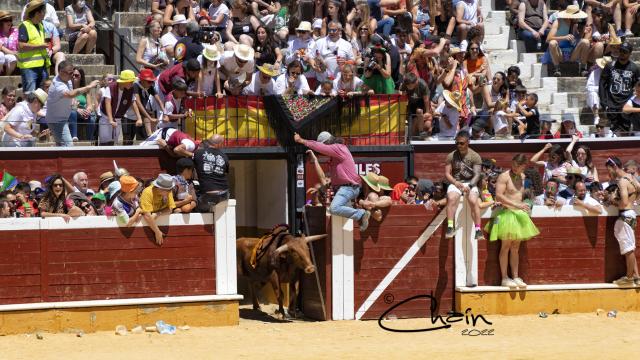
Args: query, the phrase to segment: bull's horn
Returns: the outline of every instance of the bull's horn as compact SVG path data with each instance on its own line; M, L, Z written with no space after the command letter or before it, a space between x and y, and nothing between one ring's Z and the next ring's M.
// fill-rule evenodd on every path
M313 241L323 239L327 237L327 234L321 234L323 235L319 235L305 236L304 239L307 243Z
M285 244L277 248L274 252L274 253L276 256L279 255L284 252L288 250L288 244Z

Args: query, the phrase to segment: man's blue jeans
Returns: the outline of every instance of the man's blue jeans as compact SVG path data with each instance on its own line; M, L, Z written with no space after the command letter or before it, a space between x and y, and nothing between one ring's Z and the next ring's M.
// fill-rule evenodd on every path
M72 110L68 120L69 124L69 128L72 138L77 138L78 136L78 130L77 132L78 126L78 118L79 116L76 110Z
M393 27L395 23L394 19L390 17L389 17L381 19L377 23L376 33L381 33L386 36L389 36Z
M69 122L63 122L61 123L49 123L48 126L55 140L57 146L69 147L73 146L73 142L69 128Z
M355 200L360 192L360 186L341 186L335 195L331 203L329 211L331 214L348 218L355 220L360 220L365 213L365 209L356 209L350 206L348 206L349 202Z
M48 73L45 67L38 68L20 69L22 85L24 93L29 93L34 91L38 88L40 88L44 80L48 78Z
M546 38L550 30L546 30L544 36L541 36L539 40L534 37L533 33L527 30L520 30L519 33L520 39L524 41L525 47L526 52L542 52L546 51L547 47ZM537 50L537 46L538 40L541 44L541 48Z

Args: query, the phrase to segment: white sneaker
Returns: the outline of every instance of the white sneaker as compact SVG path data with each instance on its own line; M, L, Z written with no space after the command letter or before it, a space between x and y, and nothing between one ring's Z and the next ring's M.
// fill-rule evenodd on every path
M521 278L517 277L518 278L514 278L513 281L517 286L518 287L526 287L527 285Z
M73 137L72 140L73 142L77 142L79 139L77 137Z
M629 36L631 37L635 35L634 34L632 31L628 30L624 33L623 37L624 35L625 37Z
M513 288L517 287L517 284L514 282L515 281L509 278L507 278L502 280L502 284L501 285L506 287Z
M622 276L622 277L618 279L613 281L613 284L620 286L625 286L634 285L634 280L631 278L626 277L628 276Z

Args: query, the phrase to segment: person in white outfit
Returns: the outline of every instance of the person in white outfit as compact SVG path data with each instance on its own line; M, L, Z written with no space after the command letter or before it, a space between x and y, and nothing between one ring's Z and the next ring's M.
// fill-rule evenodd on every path
M604 68L608 63L612 61L612 58L607 56L596 60L597 66L594 66L591 72L588 77L586 85L587 97L587 104L590 109L592 109L594 116L594 125L598 124L600 119L599 116L599 108L600 104L598 90L599 92L599 87L600 77Z

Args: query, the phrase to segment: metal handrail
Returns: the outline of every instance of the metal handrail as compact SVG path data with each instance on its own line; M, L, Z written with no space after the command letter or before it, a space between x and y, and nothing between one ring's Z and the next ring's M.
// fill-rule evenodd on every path
M112 30L114 34L118 37L118 41L114 43L114 47L119 53L119 64L114 64L116 67L116 72L120 72L124 68L123 64L126 62L130 65L133 70L137 72L139 69L139 64L135 61L135 57L132 61L131 57L126 55L127 49L133 50L133 54L137 53L137 47L135 47L128 41L124 35L120 33L120 29L116 29L111 22L102 22L106 26L108 30ZM102 18L104 17L104 14L100 13L99 9L93 9L91 10ZM136 0L136 7L140 6L138 0ZM147 7L149 0L144 0ZM114 14L109 14L109 19Z

